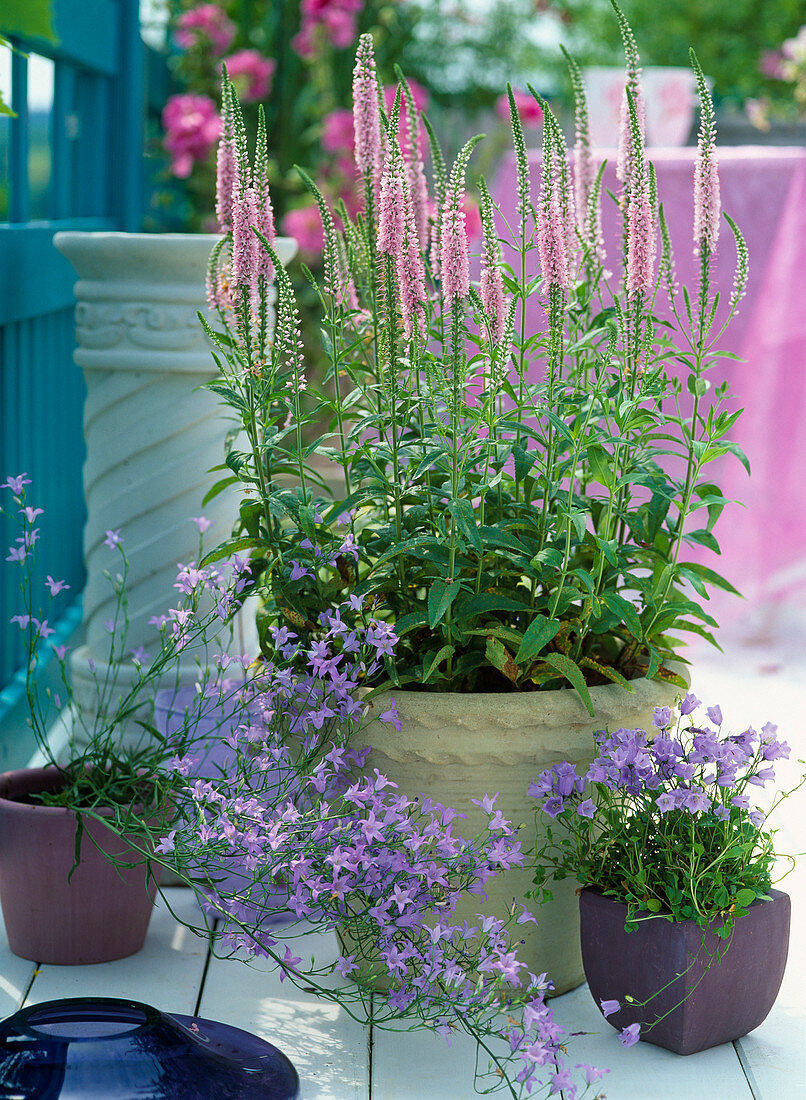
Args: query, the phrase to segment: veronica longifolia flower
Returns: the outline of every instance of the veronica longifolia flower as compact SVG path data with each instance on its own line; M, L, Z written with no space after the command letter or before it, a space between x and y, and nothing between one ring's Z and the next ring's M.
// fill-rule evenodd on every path
M496 232L494 209L491 197L484 182L480 180L481 204L481 213L483 229L483 250L480 283L480 290L483 307L490 324L491 339L494 344L500 341L504 331L506 316L506 309L502 268L502 255L501 246Z
M571 285L570 260L574 232L572 216L573 203L570 193L565 145L556 119L547 108L544 118L543 169L540 199L537 208L537 232L541 271L545 287L558 286L563 290L569 290Z
M429 236L428 213L429 203L428 190L421 150L422 139L420 119L409 84L405 81L402 85L405 104L405 114L406 124L402 131L402 152L405 165L407 183L411 201L412 213L420 251L427 247Z
M452 179L446 195L441 224L441 246L440 263L442 287L446 300L450 303L457 299L463 299L467 297L470 285L468 244L465 223L465 214L462 207L463 191L456 187Z
M401 314L406 338L422 333L423 305L426 297L423 264L411 197L408 186L401 151L394 133L390 138L391 149L382 175L380 192L377 248L379 253L388 255L394 260Z
M355 160L359 174L363 177L370 175L376 184L382 168L382 146L379 96L372 38L371 34L362 34L359 40L353 76L353 109L355 144Z
M655 243L655 219L650 186L651 175L647 161L635 103L630 96L632 147L630 166L631 174L626 185L628 198L627 215L627 268L626 289L629 299L650 292L654 283Z
M223 67L221 105L222 131L217 152L216 195L216 211L220 232L225 233L232 229L232 212L233 196L238 187L238 164L235 152L232 113L230 100L231 90L225 66Z
M720 210L720 184L715 149L716 130L713 106L702 71L692 51L692 59L697 77L701 117L698 145L698 153L694 170L694 235L695 255L704 251L711 255L716 248L719 232Z
M236 305L240 308L244 291L251 295L256 288L261 262L260 253L262 249L252 227L261 224L257 191L252 186L243 188L233 201L232 220L233 224L232 267L232 290Z

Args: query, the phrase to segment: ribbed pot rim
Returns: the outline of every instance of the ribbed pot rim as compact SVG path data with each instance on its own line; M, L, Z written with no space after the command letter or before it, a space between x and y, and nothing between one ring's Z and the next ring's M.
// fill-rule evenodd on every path
M442 714L457 714L483 706L500 714L509 712L556 713L557 721L585 719L594 722L576 691L569 687L545 691L515 692L431 692L389 687L368 701L377 710L379 702L385 705L392 696L401 715L427 708ZM665 689L670 694L684 691L676 685L640 676L630 682L636 690L629 692L616 683L594 686L589 689L595 712L611 712L618 710L646 709L647 695L660 693ZM672 662L668 667L690 683L687 666Z
M160 234L67 230L57 232L53 239L54 246L70 261L80 279L119 282L144 281L155 284L181 283L195 277L203 280L211 250L220 239L220 234L182 233L168 233ZM297 253L297 243L293 238L277 237L274 248L284 266Z

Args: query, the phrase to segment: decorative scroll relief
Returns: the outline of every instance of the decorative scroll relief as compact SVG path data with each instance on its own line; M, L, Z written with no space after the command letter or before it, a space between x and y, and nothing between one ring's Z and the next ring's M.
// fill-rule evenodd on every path
M192 305L155 306L138 303L91 303L85 301L77 303L76 312L77 341L82 348L101 349L125 346L145 349L187 351L197 350L204 355L209 351L209 344L200 324L196 311L201 303L197 303L195 309Z

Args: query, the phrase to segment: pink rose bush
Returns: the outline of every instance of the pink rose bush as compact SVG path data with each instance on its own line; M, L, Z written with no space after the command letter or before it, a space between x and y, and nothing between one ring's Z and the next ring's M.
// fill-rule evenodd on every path
M364 0L301 0L300 8L301 16L301 29L292 41L293 48L304 58L311 58L316 51L317 39L323 39L335 49L343 49L349 46L355 41L357 34L357 17L364 7Z
M205 161L221 136L221 120L214 102L208 96L186 93L173 96L168 100L162 114L162 123L165 131L164 144L171 156L171 172L179 178L188 178L195 163Z
M181 14L177 20L174 40L181 49L188 50L211 46L216 54L221 55L228 49L235 36L236 28L223 10L216 3L204 3Z
M273 75L276 68L276 61L265 58L255 49L244 49L225 59L229 77L235 86L241 101L249 103L264 100L270 93Z

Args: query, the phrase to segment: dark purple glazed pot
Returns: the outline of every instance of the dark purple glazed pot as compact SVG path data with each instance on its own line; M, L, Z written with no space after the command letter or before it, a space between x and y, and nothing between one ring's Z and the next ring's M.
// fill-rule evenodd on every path
M157 881L148 879L144 861L131 869L116 868L103 853L134 862L140 858L124 840L95 819L85 817L80 863L68 881L75 855L76 817L70 809L32 804L21 800L34 793L57 790L60 782L56 768L31 768L0 774L0 899L10 947L15 955L41 963L74 965L105 962L131 955L142 947L152 912Z
M641 1039L680 1054L690 1054L740 1038L760 1025L771 1010L781 985L787 957L790 922L790 896L777 890L770 890L772 901L754 901L747 914L736 921L730 941L721 941L714 931L703 930L692 921L673 922L663 919L644 920L633 933L624 932L627 906L586 887L580 893L581 942L584 971L598 1008L603 1000L618 1000L621 1010L607 1017L609 1023L619 1030L634 1023L642 1023ZM627 995L642 1003L653 997L644 1007L633 1007L626 999ZM720 960L715 953L729 943Z

